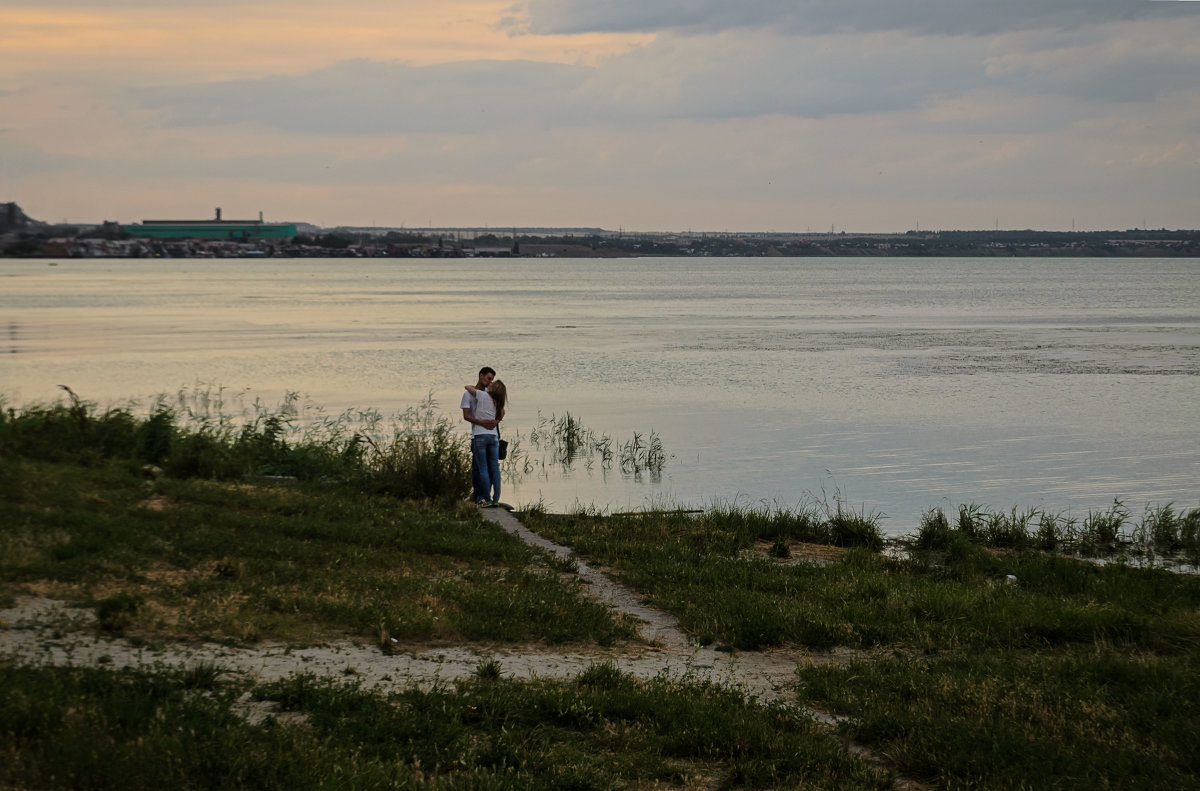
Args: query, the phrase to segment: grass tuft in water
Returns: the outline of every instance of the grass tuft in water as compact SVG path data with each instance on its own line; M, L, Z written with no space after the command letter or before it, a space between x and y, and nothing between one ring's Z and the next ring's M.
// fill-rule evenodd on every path
M835 512L830 515L827 522L829 530L831 543L836 546L847 547L859 547L874 551L880 550L884 544L878 523L881 516L874 514L870 514L863 510L857 512L846 510L839 504Z
M529 446L548 455L550 464L569 470L578 462L589 468L597 464L604 470L612 469L616 465L622 472L637 476L644 472L654 475L660 474L671 457L664 448L660 437L653 430L646 434L635 432L629 440L618 445L611 436L597 433L568 411L561 417L553 415L547 418L539 413L537 425L528 434ZM539 468L531 454L525 454L520 457L520 464L527 475Z
M912 542L914 549L921 551L947 551L954 542L961 540L992 548L1017 550L1030 549L1089 557L1148 557L1155 560L1174 558L1195 563L1200 559L1200 507L1186 511L1176 510L1173 503L1160 506L1148 506L1139 522L1135 522L1126 506L1117 498L1109 508L1090 512L1081 520L1059 513L1036 509L993 512L978 504L960 505L957 523L952 526L941 508L933 509L924 514Z

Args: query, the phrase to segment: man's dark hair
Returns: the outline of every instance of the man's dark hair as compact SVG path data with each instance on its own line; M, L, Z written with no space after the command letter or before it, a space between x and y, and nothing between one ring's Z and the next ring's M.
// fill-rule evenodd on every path
M481 368L479 372L479 376L481 377L487 374L491 374L495 377L496 371L490 367L486 366Z

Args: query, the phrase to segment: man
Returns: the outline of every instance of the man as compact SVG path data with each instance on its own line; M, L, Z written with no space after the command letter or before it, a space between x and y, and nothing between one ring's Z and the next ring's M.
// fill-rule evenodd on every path
M491 493L482 491L483 487L479 470L478 456L475 452L475 445L474 436L481 431L493 432L498 424L498 420L490 419L480 419L475 416L476 397L469 392L464 392L460 403L463 413L463 419L472 425L472 464L471 468L472 484L472 502L477 503L488 499ZM485 366L479 370L476 388L485 391L495 378L496 372L490 367Z

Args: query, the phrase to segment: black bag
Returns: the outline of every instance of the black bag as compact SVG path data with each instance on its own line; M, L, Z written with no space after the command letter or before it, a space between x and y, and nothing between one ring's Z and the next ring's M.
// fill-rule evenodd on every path
M508 442L502 439L499 439L498 456L499 461L507 458ZM497 425L497 436L499 437L499 428Z

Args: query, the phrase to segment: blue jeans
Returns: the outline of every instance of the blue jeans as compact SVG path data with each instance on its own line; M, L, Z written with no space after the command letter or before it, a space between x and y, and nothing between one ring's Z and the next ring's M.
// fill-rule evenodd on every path
M487 499L487 495L483 488L480 479L480 468L486 466L486 462L481 466L475 452L475 444L473 436L470 443L472 489L471 500L474 504Z
M472 436L472 456L476 490L472 497L474 501L499 501L501 486L498 454L499 450L499 436L492 434L484 434Z

